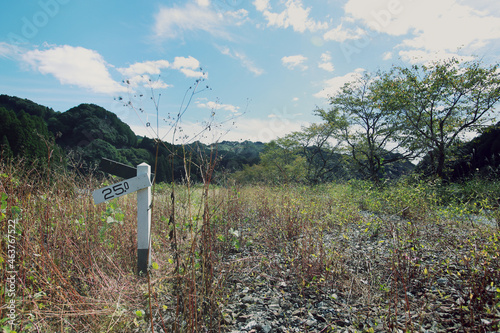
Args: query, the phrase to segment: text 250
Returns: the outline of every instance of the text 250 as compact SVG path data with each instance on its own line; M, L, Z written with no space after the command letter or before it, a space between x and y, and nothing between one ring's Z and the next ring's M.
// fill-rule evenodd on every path
M123 194L129 189L129 185L128 182L122 182L124 183L120 183L108 188L106 188L102 190L102 194L104 195L104 199L107 200L114 198L115 196L119 196Z

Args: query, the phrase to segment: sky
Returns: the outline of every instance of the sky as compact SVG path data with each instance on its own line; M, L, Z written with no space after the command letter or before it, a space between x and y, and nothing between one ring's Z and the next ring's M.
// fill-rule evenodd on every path
M328 108L328 100L344 83L354 80L364 72L386 70L393 66L408 66L455 57L465 60L478 59L489 65L500 62L500 2L496 0L212 0L155 1L4 0L0 6L0 93L27 99L62 112L83 103L94 103L116 114L138 134L175 142L245 140L268 142L321 120L313 114L316 108Z

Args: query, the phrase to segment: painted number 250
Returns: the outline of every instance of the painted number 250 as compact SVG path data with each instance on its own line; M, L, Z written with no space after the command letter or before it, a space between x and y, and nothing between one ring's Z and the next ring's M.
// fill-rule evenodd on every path
M102 190L102 194L104 194L104 199L107 200L111 199L116 196L119 196L126 192L129 188L129 186L128 182L122 182L124 183L117 184L113 186L111 187L113 188L106 188Z

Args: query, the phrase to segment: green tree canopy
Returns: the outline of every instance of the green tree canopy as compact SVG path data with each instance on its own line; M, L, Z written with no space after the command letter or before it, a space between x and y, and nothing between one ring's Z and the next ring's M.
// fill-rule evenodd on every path
M81 104L55 117L49 118L51 130L55 132L61 132L57 142L63 146L85 146L89 144L94 140L99 139L105 141L118 148L129 147L134 147L137 143L137 138L128 125L124 123L113 113L108 111L103 108L93 104Z
M20 109L17 113L0 106L0 132L5 136L4 145L8 144L11 156L18 156L26 158L31 161L36 161L40 163L47 160L52 149L53 135L48 130L46 124L43 119L37 116L33 116Z
M381 105L384 111L395 116L404 132L405 145L408 150L429 152L433 175L444 177L444 167L451 148L461 135L476 130L483 125L491 123L494 117L494 105L500 100L500 73L498 65L485 67L477 60L462 62L456 59L450 59L445 61L420 66L416 65L409 68L396 67L381 76L376 88Z
M339 140L356 164L361 175L378 183L386 165L414 156L412 149L403 151L401 147L406 147L407 136L401 135L402 130L396 117L395 113L382 110L378 99L377 92L374 88L377 84L377 77L366 74L356 80L345 84L339 92L330 98L331 109L327 111L320 109L315 112L332 128L331 132L337 140Z
M323 182L331 181L337 178L343 178L345 175L343 160L338 148L338 141L336 141L334 133L337 129L328 122L315 124L303 128L302 131L293 132L281 139L278 139L277 142L290 149L296 154L305 158L306 163L305 170L305 177L310 184L317 184Z

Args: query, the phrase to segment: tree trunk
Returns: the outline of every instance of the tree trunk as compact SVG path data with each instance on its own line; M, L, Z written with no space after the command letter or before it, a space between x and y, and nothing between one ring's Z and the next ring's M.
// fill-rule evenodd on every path
M445 156L445 152L444 145L440 145L438 148L437 155L439 156L437 156L436 175L440 178L444 178Z

